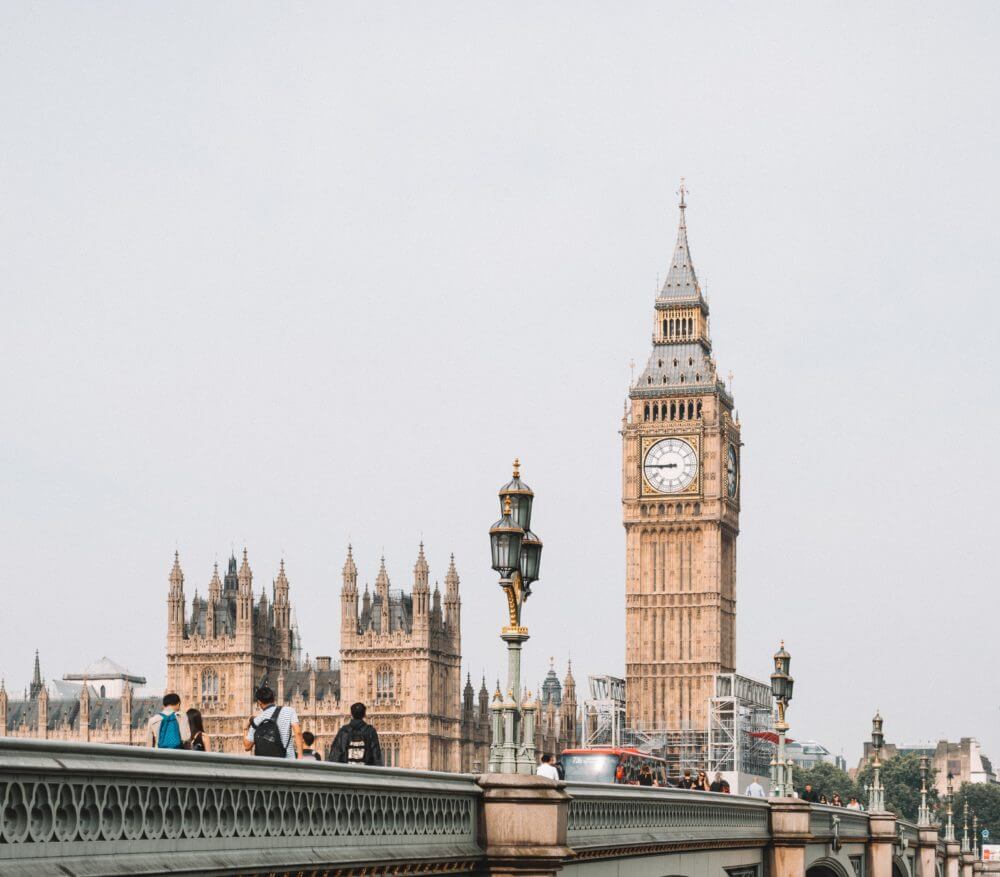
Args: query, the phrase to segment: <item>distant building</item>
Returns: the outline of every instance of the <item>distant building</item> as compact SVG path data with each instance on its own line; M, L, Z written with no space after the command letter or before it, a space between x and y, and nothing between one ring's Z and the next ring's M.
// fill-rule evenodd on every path
M11 698L0 682L0 733L13 737L84 741L145 745L145 729L148 719L162 704L161 697L136 697L132 685L144 685L146 680L131 673L106 657L88 667L96 672L96 680L86 673L65 675L62 680L45 681L42 676L39 656L36 650L31 683L22 698Z
M899 755L911 754L928 755L934 776L934 787L942 797L947 794L948 776L952 776L953 787L957 790L963 783L997 783L997 776L990 760L982 751L976 738L964 737L957 742L941 740L934 744L901 745L886 743L882 752L883 761ZM863 755L857 769L862 769L872 757L871 741L865 741Z
M821 763L827 763L846 771L846 762L843 756L833 754L826 747L814 740L794 741L786 743L785 752L787 758L791 760L796 768L806 770L812 769Z
M91 664L80 673L64 674L62 678L65 682L76 683L80 686L85 682L89 683L97 692L99 697L120 698L123 694L126 686L131 686L134 690L146 685L146 678L131 674L128 670L105 656Z
M556 673L553 660L547 675L540 688L538 700L539 709L535 745L537 754L549 753L556 757L564 749L577 747L580 743L581 735L580 718L578 712L575 681L570 663L564 680L561 684Z

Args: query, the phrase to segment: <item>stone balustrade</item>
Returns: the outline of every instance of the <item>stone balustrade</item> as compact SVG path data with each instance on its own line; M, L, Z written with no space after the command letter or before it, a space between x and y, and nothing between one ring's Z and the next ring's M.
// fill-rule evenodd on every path
M87 877L176 873L226 875L405 875L484 872L499 877L549 877L559 871L641 877L649 873L770 875L776 877L865 871L866 877L913 877L937 871L955 877L958 845L942 843L935 828L921 828L893 817L784 799L767 800L678 790L590 784L556 785L537 777L489 775L481 777L390 769L360 769L311 761L292 762L213 753L165 752L110 745L0 738L0 873L5 877Z
M311 761L290 762L220 754L147 750L119 746L0 738L0 874L9 877L55 873L76 875L157 873L214 868L223 873L363 866L387 863L418 865L427 871L471 870L483 856L478 841L477 815L481 790L472 777L389 769L365 771Z
M707 843L719 845L730 844L748 847L765 845L770 838L768 805L766 800L674 789L638 788L630 786L574 784L566 787L572 799L569 804L568 829L568 844L577 854L616 853L663 850Z

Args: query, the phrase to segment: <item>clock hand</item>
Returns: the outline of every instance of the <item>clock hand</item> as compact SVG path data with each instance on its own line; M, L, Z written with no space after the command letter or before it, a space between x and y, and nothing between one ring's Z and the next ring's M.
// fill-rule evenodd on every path
M646 468L677 468L679 464L673 463L669 464L646 464Z

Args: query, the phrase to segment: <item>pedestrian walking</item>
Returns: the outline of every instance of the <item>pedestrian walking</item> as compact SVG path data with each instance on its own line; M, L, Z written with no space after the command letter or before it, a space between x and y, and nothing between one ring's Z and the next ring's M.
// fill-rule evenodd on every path
M383 759L377 732L373 726L365 722L366 708L365 703L357 702L351 706L351 720L339 730L331 746L327 757L328 761L356 765L383 766Z
M684 789L692 789L695 784L692 778L692 773L690 769L684 770L682 779L678 782L678 787Z
M803 800L812 803L819 803L819 796L810 783L806 783L802 792L799 797Z
M714 779L710 786L709 790L718 793L730 793L730 784L722 776L720 772L716 772Z
M559 776L558 772L552 761L552 756L548 753L544 753L541 757L541 762L536 770L536 774L554 781L559 781Z
M703 770L699 770L697 776L694 788L701 791L712 791L707 777L707 773Z
M315 737L310 731L303 731L302 734L303 744L304 744L300 758L307 760L311 758L322 762L322 755L313 749L315 741Z
M840 807L844 806L842 799L839 793L834 793L831 802L832 806Z
M860 810L864 809L856 797L851 796L847 805L847 809Z
M249 719L244 744L245 751L252 750L254 755L259 756L295 759L300 755L303 747L302 735L297 714L294 708L288 705L276 706L274 691L265 685L256 690L255 699L259 712Z
M211 749L209 736L204 733L203 717L201 711L195 708L189 708L186 713L191 734L190 743L190 749L196 751L207 752Z
M147 725L148 733L148 745L154 748L178 750L183 749L192 737L186 714L180 712L181 699L177 693L166 693L162 700L163 709L150 718Z
M748 786L745 791L746 796L758 798L765 798L765 792L762 786L755 777Z
M650 787L656 785L652 770L649 764L643 764L639 772L638 779L638 785Z

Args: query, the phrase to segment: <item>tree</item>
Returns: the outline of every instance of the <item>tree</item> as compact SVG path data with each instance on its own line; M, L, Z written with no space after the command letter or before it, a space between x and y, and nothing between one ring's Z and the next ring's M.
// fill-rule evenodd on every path
M910 752L890 758L883 762L881 769L881 779L885 792L886 808L901 818L915 822L918 816L921 784L920 769L921 754ZM857 784L861 791L872 782L872 769L870 761L857 775ZM930 769L927 776L928 798L928 806L933 810L937 802L937 794L933 787L934 770Z
M956 830L956 838L961 839L963 827L963 804L968 802L970 811L969 822L970 838L972 830L972 812L978 816L980 833L984 828L990 831L990 842L996 842L996 838L1000 837L1000 785L992 783L963 783L956 795L953 807L953 819ZM982 842L981 835L977 842Z
M818 762L813 768L796 770L794 774L794 783L796 791L801 795L806 784L811 784L814 791L819 795L825 795L828 801L832 799L834 793L839 794L846 805L851 796L857 796L857 788L855 783L847 773L834 765L824 762Z

